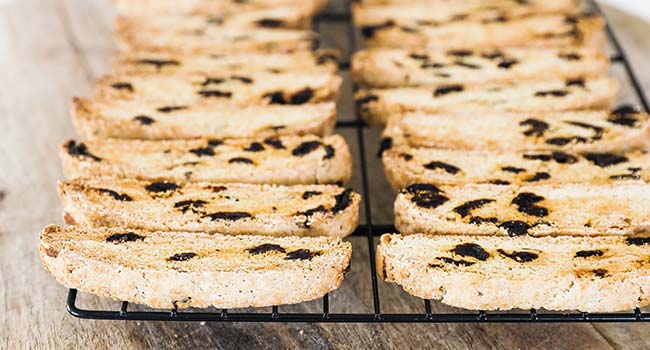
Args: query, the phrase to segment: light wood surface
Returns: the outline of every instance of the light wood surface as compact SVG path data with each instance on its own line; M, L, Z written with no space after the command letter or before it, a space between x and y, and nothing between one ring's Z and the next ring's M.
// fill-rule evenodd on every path
M70 96L89 94L94 80L108 69L113 46L111 34L112 9L109 0L0 0L0 169L0 349L83 349L270 348L330 348L353 349L369 348L484 349L549 349L553 348L626 349L650 348L650 324L402 324L382 325L352 324L239 324L90 321L73 318L65 310L66 289L60 286L43 269L38 258L37 237L42 227L49 223L62 223L55 185L62 176L56 149L67 138L75 137L68 113ZM372 307L365 238L352 238L354 249L352 268L340 290L332 294L330 300L331 312L371 312ZM650 50L650 25L607 7L607 12L626 48L646 89L650 88L650 67L645 56ZM381 166L375 155L379 139L377 130L368 130L366 135L375 223L390 223L393 196L382 174ZM380 282L383 312L422 312L422 301L408 296L397 287ZM348 51L345 25L326 24L320 29L328 32L324 42ZM119 303L83 295L81 306L116 309ZM279 308L281 312L319 311L320 301ZM350 85L346 84L343 94L349 96L340 105L342 119L351 118ZM621 101L630 100L631 91L622 79ZM345 131L353 151L358 152L353 132ZM360 191L358 168L351 186ZM450 308L434 303L434 311L456 311ZM615 76L622 77L623 71L618 67L611 70ZM330 4L331 11L340 11L342 4Z

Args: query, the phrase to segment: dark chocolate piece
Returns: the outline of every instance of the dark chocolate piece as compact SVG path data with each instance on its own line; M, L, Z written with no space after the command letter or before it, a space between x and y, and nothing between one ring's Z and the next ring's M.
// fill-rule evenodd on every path
M461 205L454 208L453 211L464 217L468 216L472 210L479 208L488 203L494 202L496 200L492 199L479 199L475 200L469 201Z
M174 191L180 188L180 186L172 182L163 181L161 182L153 182L146 186L145 187L146 190L150 192L158 193L170 191Z
M424 165L425 168L431 170L441 169L450 174L456 174L461 171L460 170L460 169L452 165L443 162L437 161L432 161Z
M540 256L537 253L527 252L520 251L522 252L513 251L512 253L508 253L501 249L498 249L497 252L502 255L509 258L521 263L528 262L535 260Z
M66 152L72 156L89 158L95 161L101 161L102 159L89 152L86 145L82 142L77 143L76 141L70 140L65 144Z
M313 252L308 249L299 249L294 251L288 252L285 258L285 260L310 260L314 257L322 254L319 252Z
M155 123L155 119L152 118L148 116L142 115L137 116L133 117L133 120L137 121L142 125L150 125L154 123Z
M292 155L301 157L315 150L323 144L319 141L305 141L292 150Z
M221 220L236 221L238 220L251 218L254 217L250 214L246 212L240 212L236 211L234 212L217 212L209 214L204 215L203 217L209 217L212 221Z
M515 197L511 202L518 207L518 211L532 216L543 217L548 215L548 209L535 204L544 200L544 197L528 192L522 192Z
M460 244L455 247L450 251L458 255L465 257L469 256L477 259L478 260L483 261L487 260L491 255L486 251L479 245L474 243L463 243L465 244Z
M428 184L413 184L402 190L403 193L408 193L412 195L411 201L417 205L424 208L432 209L437 207L447 202L449 198L443 195L441 190L436 187L436 186Z
M192 252L185 252L183 253L179 253L172 256L167 259L169 261L186 261L191 259L197 256L198 255Z
M452 93L462 92L465 88L461 85L448 85L444 86L441 86L435 89L434 93L433 91L433 97L437 97L445 95Z
M603 251L601 250L581 250L583 251L578 251L576 252L574 257L577 258L587 258L595 256L599 257L603 255Z
M510 236L519 236L527 234L531 226L525 222L516 220L506 221L500 224L499 227L506 230L506 233Z
M123 201L132 201L132 197L126 194L121 194L113 190L100 188L100 189L96 190L101 193L110 195L112 197L116 200Z
M130 242L140 240L144 240L145 237L131 232L127 232L127 233L118 234L114 234L106 238L106 242L111 243L116 243L114 244Z
M603 168L621 163L627 162L628 158L624 156L610 153L588 153L583 156L591 162L596 165Z
M249 253L253 255L262 254L270 252L275 251L275 252L286 253L286 251L281 245L267 243L245 250Z
M189 152L194 154L200 157L203 156L213 156L215 155L214 151L212 147L200 147L202 148L198 148L190 149Z

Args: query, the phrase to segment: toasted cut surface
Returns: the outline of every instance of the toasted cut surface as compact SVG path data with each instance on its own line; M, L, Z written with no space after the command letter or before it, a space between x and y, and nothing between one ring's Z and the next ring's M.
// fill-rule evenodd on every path
M637 111L629 106L623 106L613 111L601 110L568 112L472 113L449 113L428 115L420 113L415 113L391 117L383 135L389 144L450 149L485 150L561 150L578 153L589 152L622 152L636 150L650 150L650 120L648 115Z
M228 102L238 106L248 106L252 104L283 104L300 105L309 103L328 102L336 100L341 83L341 78L337 75L325 72L272 74L272 73L247 72L246 74L193 74L181 76L173 75L111 75L101 78L96 82L95 91L95 97L108 100L125 99L135 99L141 101L153 101L180 104L187 104L205 102Z
M529 183L547 184L581 182L592 184L604 184L628 180L641 179L646 182L650 182L650 153L645 152L617 153L591 153L581 154L558 151L511 151L465 150L425 148L415 148L407 146L398 146L383 153L382 158L385 172L392 187L396 190L418 183L431 183L445 185L461 185L473 183L511 184L522 185ZM604 162L605 157L612 162Z
M211 140L205 139L159 141L126 140L110 139L79 142L74 140L67 141L60 149L64 172L68 178L101 176L146 179L158 179L163 178L178 181L194 181L262 183L291 185L295 184L344 183L349 180L352 170L352 158L346 140L338 134L323 138L312 135L244 139Z
M609 65L609 58L599 50L580 48L505 48L486 50L447 50L395 49L369 49L358 52L354 55L352 63L352 78L356 83L369 87L388 88L412 86L432 86L449 84L472 85L479 85L526 80L551 79L555 78L568 79L576 79L586 77L598 77L606 75Z
M648 261L650 238L602 237L519 237L515 239L507 237L453 236L425 235L419 234L410 236L392 235L383 235L377 250L377 271L386 281L400 284L409 294L428 299L436 299L453 306L477 310L499 310L520 309L577 310L585 312L610 312L628 310L647 305L650 298L647 286L650 281L650 271Z
M371 125L384 125L390 116L407 112L419 111L427 113L456 112L484 112L488 111L509 112L547 112L586 109L608 108L612 106L618 90L618 83L612 78L583 78L574 80L531 81L478 86L469 86L454 84L429 88L423 87L415 88L373 89L357 92L355 99L360 114Z
M244 12L229 12L188 15L169 14L165 15L133 15L116 17L116 31L137 31L144 30L184 33L193 33L197 34L217 28L263 28L274 29L278 28L295 29L309 29L311 25L311 14L307 13L304 8L285 6L260 9Z
M269 53L247 52L237 54L225 55L199 54L195 55L170 52L124 52L116 54L113 65L113 71L115 75L134 74L184 74L201 73L209 75L218 74L225 72L257 72L278 73L320 71L334 73L338 71L338 63L339 53L335 50L318 50L313 52L307 51L292 53Z
M210 138L225 138L268 137L313 134L324 136L331 134L335 124L336 110L334 102L301 105L235 106L227 102L215 101L187 104L178 104L171 102L153 102L133 100L117 100L73 98L72 111L74 123L79 134L86 138L99 138L182 139L203 137Z
M199 33L141 28L117 28L115 34L121 49L135 52L159 50L177 52L211 54L229 54L253 51L276 52L285 52L308 51L318 46L318 37L316 33L305 30L279 29L259 29L235 27L225 27L221 26L207 29Z
M161 308L213 307L228 308L290 304L318 298L340 287L351 256L351 244L336 238L321 237L299 238L292 237L280 238L261 236L233 236L187 232L157 232L105 228L87 229L76 227L65 228L52 225L46 227L41 234L39 244L41 260L46 269L64 286L106 297Z
M233 234L255 234L275 236L324 236L343 237L351 234L357 225L360 196L348 189L333 185L307 185L285 186L245 184L224 184L203 182L185 183L161 180L155 181L143 181L128 179L93 178L68 181L59 183L59 194L62 201L67 223L89 227L121 227L154 230L170 230Z
M472 184L458 186L436 186L429 184L413 184L400 191L395 203L395 226L402 234L428 233L457 235L507 235L514 236L529 235L534 236L561 235L585 236L650 234L650 184L639 181L623 181L609 184L512 185ZM598 161L604 163L617 160L609 155L604 155Z
M404 25L389 21L376 25L361 27L366 43L370 47L424 47L434 49L444 49L514 47L519 46L540 47L581 46L596 48L602 48L605 42L604 27L604 21L601 17L594 15L539 14L516 18L505 18L494 21L482 22L463 21L447 23L441 26L433 26L426 23L419 23Z
M357 4L353 5L354 23L368 34L372 34L373 29L379 26L389 24L402 26L410 28L423 28L434 27L456 23L475 22L489 23L498 22L504 22L516 18L547 13L578 14L580 10L579 1L573 0L555 0L553 1L537 1L520 4L503 1L489 4L463 1L453 2L430 2L424 1L412 2L406 6L402 3L385 4L381 5Z
M208 0L140 0L136 1L128 0L113 0L117 8L118 12L124 15L149 15L172 14L176 15L185 14L229 14L247 12L262 9L269 9L287 6L298 7L313 15L327 5L327 0L249 0L245 1L237 0L222 0L218 1Z

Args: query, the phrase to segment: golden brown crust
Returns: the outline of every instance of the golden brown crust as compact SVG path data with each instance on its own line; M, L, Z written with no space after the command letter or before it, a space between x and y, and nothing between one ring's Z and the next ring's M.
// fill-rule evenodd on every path
M163 178L175 181L196 181L282 184L280 185L346 183L350 178L352 170L352 158L346 140L338 134L323 138L309 135L244 139L211 140L205 139L154 141L109 139L81 141L70 140L64 143L59 151L63 164L63 170L68 178L79 178L96 176L126 178L146 179L150 180ZM304 152L298 152L308 146L316 146ZM249 160L249 162L232 162L233 159Z
M136 1L126 0L113 0L118 12L124 15L153 15L170 14L175 15L186 14L211 14L227 12L228 13L238 13L252 11L262 9L271 9L275 7L281 7L290 6L299 8L310 15L314 15L327 5L327 0L255 0L241 1L231 0L221 1L199 0L140 0Z
M252 72L244 74L233 74L225 71L219 74L157 75L107 75L96 80L94 97L101 101L132 100L173 104L210 104L215 102L231 104L235 106L266 105L272 104L289 105L301 105L313 103L331 102L337 100L342 80L338 75L322 72L304 73L300 72L279 74Z
M305 51L293 53L272 53L246 52L228 55L196 54L185 54L166 51L132 52L115 52L113 66L113 73L117 75L132 74L183 74L202 73L207 75L220 74L224 72L242 73L247 72L283 73L294 72L323 72L336 73L338 69L339 51L335 49L321 49L314 51ZM256 62L252 66L251 62Z
M423 47L431 49L471 49L476 47L487 48L514 47L556 47L583 46L598 49L602 49L605 43L604 26L604 21L601 17L592 15L569 16L550 14L509 19L504 22L457 22L438 27L433 26L384 24L379 26L362 28L368 47Z
M147 102L141 101L104 101L100 99L88 99L75 97L72 101L72 116L77 132L85 138L166 139L186 139L202 137L209 138L231 138L270 137L313 134L323 136L331 134L335 124L336 112L335 103L310 104L298 106L282 105L238 107L222 103L184 104ZM146 116L152 119L153 123L147 124L133 118L138 116ZM258 118L262 114L266 118Z
M163 180L143 181L128 179L92 178L60 182L59 193L65 213L70 215L78 225L86 227L123 227L153 230L170 230L221 233L237 235L250 234L277 236L320 236L343 237L351 234L357 226L360 195L348 189L333 185L302 185L288 186L241 184L224 184L201 182L186 183ZM245 162L245 159L235 158L234 162Z
M152 29L147 30L136 28L117 28L115 36L121 49L134 52L163 50L180 53L195 54L234 54L244 52L290 52L309 51L318 47L319 38L316 33L304 30L273 29L222 28L218 27L204 32L198 36L192 33L174 32Z
M68 228L49 226L42 231L39 243L41 260L46 269L64 286L105 297L161 308L213 307L226 308L257 307L297 303L322 297L340 286L351 257L351 245L336 238L277 238L258 236L235 237L216 234L177 232L157 232L100 228L96 229Z
M425 233L451 235L557 236L561 235L588 236L620 235L624 236L643 235L650 233L650 221L646 215L647 209L650 205L650 185L640 181L623 181L609 184L579 184L575 183L546 185L521 185L470 184L459 186L437 186L430 184L413 184L400 191L395 203L395 226L401 234ZM620 160L614 155L598 155L594 160L603 165Z
M415 148L407 146L398 146L384 152L382 158L385 172L388 180L395 191L416 183L430 183L442 185L461 185L475 183L493 183L523 185L530 183L541 184L557 184L573 182L595 184L604 184L636 179L650 182L650 170L647 166L650 162L650 154L643 152L617 153L610 156L619 156L622 161L615 164L600 167L596 153L577 154L560 151L507 151L442 149L428 148Z
M587 109L610 109L619 90L616 80L609 78L586 78L575 81L555 80L522 82L507 84L493 84L476 87L452 84L431 88L416 88L374 89L359 91L355 96L358 110L364 120L372 125L385 125L389 117L409 112L440 113L513 112L552 112Z
M613 111L601 110L562 112L540 112L498 113L492 112L428 114L416 113L392 116L382 135L389 144L394 146L405 145L413 147L465 150L526 151L563 151L574 153L597 152L602 153L640 151L650 150L650 115L623 107Z
M436 299L453 306L477 310L507 310L515 308L525 309L576 310L587 312L610 312L628 310L647 305L650 299L647 285L650 281L650 271L648 267L648 238L600 237L596 238L574 237L520 237L516 239L501 237L415 235L409 236L383 235L377 250L377 273L387 281L399 284L410 294L427 299Z
M609 57L599 50L580 48L509 48L481 50L452 50L448 51L415 49L377 49L364 50L356 53L353 58L351 70L353 81L365 87L388 88L416 86L439 86L449 84L460 84L466 86L513 82L518 81L543 79L576 79L588 77L601 77L606 75L609 67Z

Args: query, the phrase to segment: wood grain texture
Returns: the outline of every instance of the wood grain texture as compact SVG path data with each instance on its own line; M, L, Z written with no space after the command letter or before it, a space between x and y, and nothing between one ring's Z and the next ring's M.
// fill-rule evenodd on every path
M67 290L60 286L43 269L38 258L37 245L38 233L45 224L62 222L54 183L63 177L55 150L63 140L74 136L68 113L70 96L89 94L93 80L107 70L113 48L111 33L112 10L108 0L0 0L0 156L2 162L0 175L0 252L0 349L65 349L88 348L98 349L255 348L375 349L388 348L461 349L514 349L586 348L597 349L650 348L649 324L571 324L458 324L398 325L242 324L89 321L72 318L65 310L64 303ZM330 301L331 312L370 312L372 308L366 239L351 238L354 248L352 268L340 290L332 294ZM628 51L645 86L650 88L650 69L644 57L650 49L649 26L619 12L607 10ZM379 134L378 130L367 130L366 137L375 223L390 223L393 196L382 174L381 164L376 157ZM422 312L422 301L408 296L397 287L380 282L383 312ZM324 41L329 45L346 48L345 28L328 23L331 35ZM116 302L83 295L79 305L97 308L117 308ZM317 301L279 308L280 312L320 310L321 303ZM348 119L353 115L349 98L340 105L342 118ZM358 152L354 131L345 131L354 153ZM357 168L351 186L360 191L359 173ZM435 311L456 311L443 305L434 304ZM629 99L630 89L622 89L621 101ZM350 84L346 83L342 94L350 97ZM342 10L341 3L333 3L331 9ZM622 70L613 68L613 73L620 78Z

